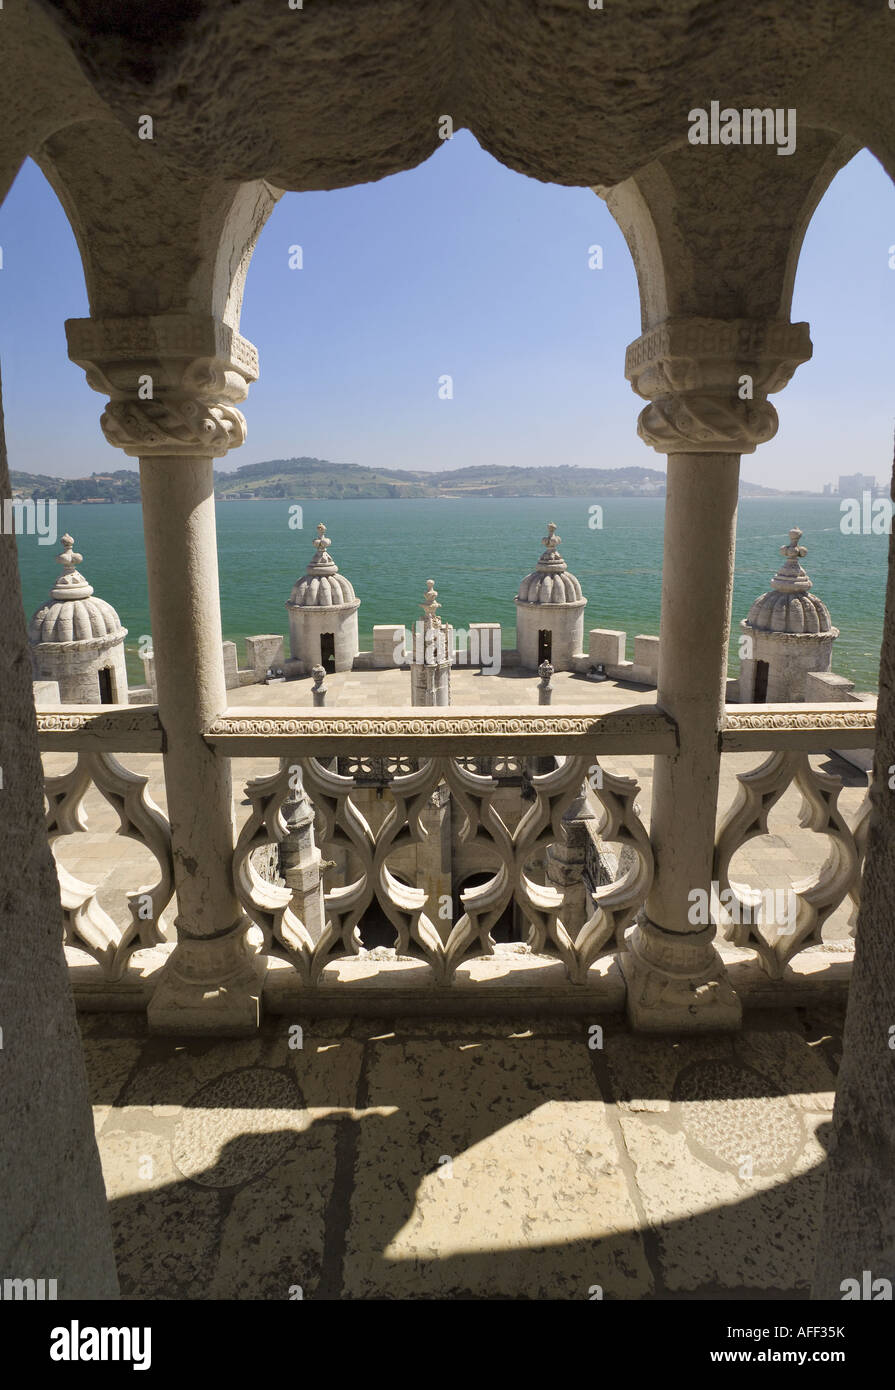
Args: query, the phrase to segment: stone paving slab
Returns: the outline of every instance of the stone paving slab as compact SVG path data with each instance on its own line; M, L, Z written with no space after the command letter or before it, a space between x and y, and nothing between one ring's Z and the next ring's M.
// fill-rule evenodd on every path
M124 1297L153 1299L639 1299L689 1297L806 1297L821 1198L823 1166L844 1012L827 1004L814 1008L749 1015L743 1032L733 1036L661 1038L632 1035L618 1019L607 1020L601 1046L591 1050L589 1029L574 1019L321 1020L308 1023L299 1039L287 1019L268 1018L257 1037L245 1040L156 1038L132 1015L82 1017L82 1034Z

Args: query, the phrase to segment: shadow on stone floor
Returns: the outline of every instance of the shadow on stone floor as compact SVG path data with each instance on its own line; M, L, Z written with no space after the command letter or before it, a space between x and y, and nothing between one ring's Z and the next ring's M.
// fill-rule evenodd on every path
M661 1039L630 1035L618 1021L607 1022L603 1049L589 1050L586 1028L561 1019L523 1027L495 1020L309 1023L300 1050L290 1049L287 1022L269 1019L258 1037L241 1042L149 1038L115 1021L86 1021L85 1045L124 1297L153 1299L426 1298L557 1299L621 1298L806 1298L822 1193L822 1167L834 1078L817 1043L830 1031L760 1016L736 1037Z
M234 1213L240 1188L220 1189L221 1164L141 1196L120 1197L111 1203L123 1298L192 1300L380 1299L596 1300L668 1298L789 1300L808 1299L812 1248L799 1237L799 1212L819 1206L821 1173L816 1169L749 1199L650 1228L622 1230L604 1236L437 1254L418 1251L408 1258L388 1257L393 1239L413 1222L416 1193L390 1187L391 1173L379 1171L383 1200L366 1206L365 1225L377 1235L376 1246L344 1253L337 1266L327 1269L328 1256L338 1255L325 1233L322 1247L312 1248L306 1239L310 1222L333 1218L343 1230L350 1218L347 1203L337 1213L315 1206L312 1175L304 1171L321 1151L309 1128L307 1144L295 1145L291 1130L226 1143L221 1165L257 1166L268 1160L271 1143L283 1140L287 1153L264 1174L261 1223L248 1210ZM681 1262L680 1275L695 1274L703 1252L724 1242L731 1258L731 1276L723 1287L685 1279L668 1288L650 1269L664 1247ZM787 1244L801 1249L803 1281L783 1289L768 1282L769 1264ZM771 1209L785 1209L794 1217L775 1230L772 1252L758 1234L768 1230Z

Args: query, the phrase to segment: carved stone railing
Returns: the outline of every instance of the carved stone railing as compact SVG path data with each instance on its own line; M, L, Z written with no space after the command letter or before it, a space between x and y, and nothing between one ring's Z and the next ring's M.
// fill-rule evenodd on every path
M89 831L85 802L89 789L94 786L119 817L119 833L138 842L151 852L158 864L158 879L127 894L130 921L118 925L98 902L98 885L79 880L56 859L63 913L65 944L81 949L93 957L109 981L120 981L134 952L160 944L165 938L161 915L173 896L173 861L170 824L148 794L148 778L128 770L109 752L80 752L74 766L62 775L44 777L47 833L51 843L65 836Z
M593 795L601 811L600 834L631 851L631 866L620 878L594 891L583 921L572 923L565 909L571 893L551 883L544 867L551 847L564 847L569 835L564 813L578 800L596 764L590 756L562 758L554 771L531 777L532 799L512 829L493 802L500 781L470 771L461 760L442 757L422 760L416 772L395 776L389 783L390 808L377 825L366 814L356 795L368 785L363 779L341 775L312 758L298 760L273 776L253 780L245 789L253 811L237 843L233 874L243 908L263 931L267 949L290 960L305 983L316 984L326 966L341 956L353 957L364 953L358 923L375 899L395 930L394 959L415 958L428 964L435 982L448 985L466 960L500 954L490 932L512 901L526 924L522 951L563 961L570 981L581 982L601 951L616 948L646 897L654 867L648 835L636 809L637 782L604 772ZM334 854L353 866L346 882L335 885L324 896L325 929L316 940L296 913L293 891L262 882L252 868L251 857L265 841L285 842L290 830L283 812L296 766L314 811L317 846L325 858ZM428 803L438 788L447 789L462 823L457 837L466 850L482 852L494 862L487 881L461 893L462 912L455 922L432 916L425 888L411 886L390 867L390 859L424 845L428 833L423 822ZM580 870L567 887L582 881L583 852Z
M614 958L646 898L653 875L652 848L636 802L638 783L609 773L599 757L677 753L676 724L656 705L624 709L524 710L505 715L453 707L449 713L229 709L206 730L205 739L220 758L279 758L281 771L248 783L249 811L230 868L242 907L259 929L258 946L272 962L264 999L287 997L290 978L305 997L388 992L399 978L457 999L486 987L509 1004L527 993L621 1008L625 989ZM741 775L739 797L718 833L714 877L732 896L716 907L720 945L761 962L760 975L779 990L791 975L790 964L817 943L824 922L848 896L857 911L870 803L848 823L837 807L838 783L809 764L807 753L872 744L875 709L870 706L729 706L720 734L718 752L770 752L758 770ZM121 979L135 950L165 942L160 916L172 897L172 845L167 820L147 796L147 779L125 769L112 753L164 753L164 734L153 706L38 710L38 728L44 752L78 752L76 768L46 781L52 837L85 831L83 803L91 784L118 810L123 833L146 845L160 865L157 882L127 891L130 921L115 924L96 902L96 888L60 871L68 943L89 952L109 982ZM743 844L766 831L767 814L793 782L807 803L806 827L831 838L831 856L817 876L793 885L797 901L794 931L780 931L760 917L728 877L731 858ZM445 915L434 887L409 873L447 800L456 843L470 853L480 882L461 890ZM377 906L395 934L392 948L365 949L361 934L365 912ZM503 945L491 932L512 905L517 939ZM275 846L289 869L284 879L272 873ZM597 862L602 844L613 845L609 872ZM520 801L515 818L505 810L514 786Z
M872 805L869 787L850 823L838 805L843 780L811 766L809 752L825 751L834 739L838 748L869 747L874 737L875 707L864 704L845 708L741 706L728 709L722 734L722 749L732 752L774 749L758 767L738 775L738 792L718 831L714 853L715 909L719 938L754 952L768 978L779 980L804 951L823 947L823 926L848 897L854 905L847 928L854 937L861 892L861 881ZM800 828L828 837L827 856L818 871L790 883L788 890L759 890L731 880L730 867L734 854L750 841L768 833L768 815L793 784L801 794Z

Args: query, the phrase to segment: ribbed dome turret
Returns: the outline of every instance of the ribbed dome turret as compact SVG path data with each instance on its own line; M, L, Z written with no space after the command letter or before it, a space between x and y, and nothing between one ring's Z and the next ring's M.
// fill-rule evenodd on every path
M562 539L556 535L556 524L551 522L547 527L548 535L542 539L545 548L534 570L521 581L516 601L535 605L584 603L580 582L568 569L567 565L557 548Z
M83 556L73 550L74 539L68 533L61 538L65 550L57 557L63 571L50 593L50 601L35 612L29 626L29 639L32 645L47 643L69 643L104 638L123 640L127 633L121 624L118 614L110 604L94 596L93 588L75 567L83 561Z
M810 635L827 634L838 637L838 631L832 625L830 612L822 601L810 592L812 582L799 562L808 550L798 543L803 533L798 527L790 531L790 544L780 548L785 560L772 580L772 588L755 600L750 609L744 625L758 631L796 635Z
M328 553L331 542L325 535L325 525L321 522L317 526L317 537L313 542L316 553L308 565L305 574L295 583L287 607L320 608L329 608L358 603L352 584L345 576L339 573L337 566Z

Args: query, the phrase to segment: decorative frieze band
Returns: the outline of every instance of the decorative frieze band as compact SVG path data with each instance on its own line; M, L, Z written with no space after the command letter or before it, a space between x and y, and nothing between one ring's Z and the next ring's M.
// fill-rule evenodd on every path
M246 398L249 383L259 376L256 348L227 325L211 316L180 314L136 318L66 321L69 356L85 370L89 386L111 398L100 422L107 441L134 457L168 454L192 454L218 457L245 441L245 420L235 405Z
M302 754L312 756L343 751L358 754L370 749L381 755L432 756L459 756L506 752L582 753L619 751L674 752L678 746L675 721L655 706L638 706L623 710L541 714L521 712L511 715L452 712L450 716L411 716L401 712L372 716L360 712L335 715L297 715L293 712L229 710L215 720L205 733L206 740L230 756L288 754L300 738Z
M683 318L668 320L641 336L627 350L625 371L634 391L652 403L641 413L638 424L639 437L661 452L752 452L757 445L773 437L777 427L776 411L765 398L785 385L799 364L812 356L808 325L774 321Z
M105 708L101 713L89 707L50 710L44 707L36 711L39 746L42 751L87 751L91 750L115 752L161 752L164 748L164 735L155 706L119 706Z
M865 748L873 745L875 739L876 704L867 703L853 706L770 706L737 711L735 707L727 706L722 727L721 741L722 751L729 752L785 748L822 751L832 747Z

